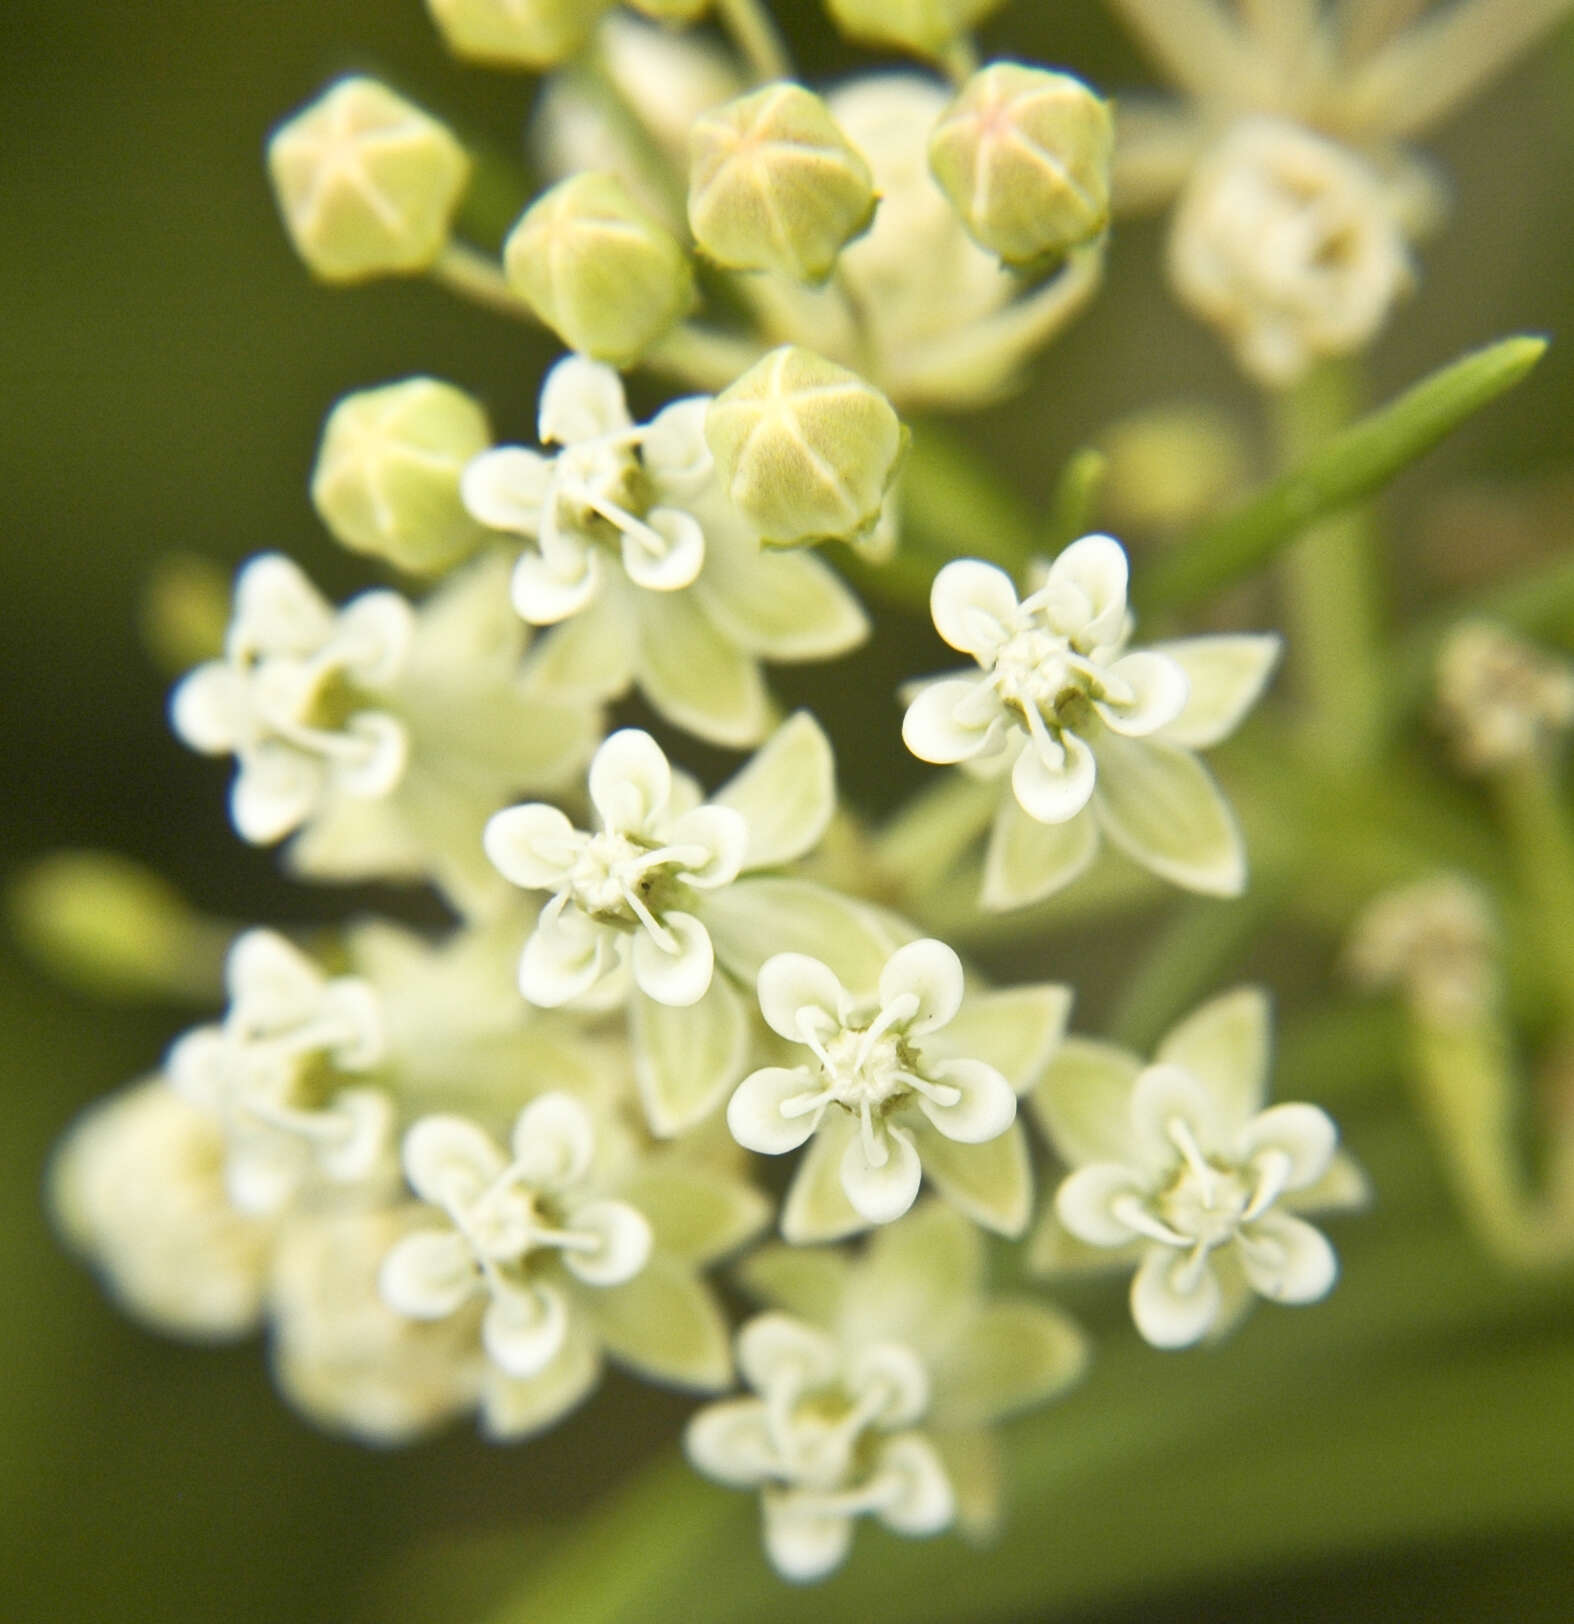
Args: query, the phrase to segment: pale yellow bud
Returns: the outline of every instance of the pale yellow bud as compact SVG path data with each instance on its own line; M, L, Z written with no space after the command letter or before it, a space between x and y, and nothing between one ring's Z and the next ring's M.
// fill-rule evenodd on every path
M932 172L973 237L1009 264L1024 265L1060 256L1101 234L1109 219L1113 123L1109 105L1073 76L1002 61L974 74L933 132L928 150Z
M870 225L876 202L870 167L838 127L820 98L795 83L771 85L714 110L694 123L690 136L689 224L702 251L719 264L733 269L777 271L800 280L821 281L829 274L842 247Z
M417 377L348 396L336 405L325 425L311 484L312 502L333 536L350 550L377 555L412 573L438 573L470 555L489 534L468 515L458 492L463 467L493 443L489 425L482 407L463 391L434 379Z
M554 66L578 52L615 0L427 0L428 9L448 46L456 55L494 64L535 70Z
M632 364L690 310L695 300L693 270L681 243L635 200L622 180L610 173L591 172L572 177L547 191L527 210L505 243L504 260L508 283L572 350L618 367Z
M856 540L874 527L904 451L906 435L893 407L880 391L855 374L799 347L787 346L766 356L713 401L706 419L706 436L729 498L770 546L797 546L831 538Z
M827 9L835 22L848 36L871 44L895 47L938 60L950 46L1001 4L1003 0L826 0Z
M471 164L463 148L444 126L376 81L359 77L342 80L275 132L268 145L268 168L283 219L293 244L314 274L327 281L353 281L389 274L422 272L432 265L448 242L452 218L465 188Z

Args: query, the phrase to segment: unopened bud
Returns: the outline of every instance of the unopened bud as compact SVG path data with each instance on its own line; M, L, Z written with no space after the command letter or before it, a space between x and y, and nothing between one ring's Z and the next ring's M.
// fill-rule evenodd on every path
M975 240L1012 266L1058 257L1101 234L1109 219L1113 122L1108 104L1074 76L1002 61L974 74L933 132L928 150L932 172Z
M1574 664L1530 645L1504 627L1488 622L1464 622L1451 632L1439 652L1436 671L1438 721L1448 735L1461 769L1488 775L1528 762L1574 728Z
M832 19L848 37L874 45L898 48L939 60L956 41L1001 4L1003 0L825 0Z
M325 425L311 484L312 502L333 536L350 550L376 555L412 573L437 573L465 558L485 540L488 533L469 516L458 491L464 465L492 445L490 428L481 406L461 390L431 378L417 377L347 396L334 407Z
M615 0L427 0L428 9L449 48L457 55L479 61L534 70L555 66L578 52L591 35L602 15L610 9Z
M886 396L857 375L804 349L787 345L766 356L712 402L706 419L706 436L730 499L770 546L799 546L830 538L856 540L875 526L905 448L906 433Z
M679 240L637 202L621 179L610 173L591 172L574 176L545 192L525 213L505 243L504 260L508 283L571 349L619 367L633 363L691 309L695 297L692 267Z
M374 80L358 77L342 80L276 131L268 144L268 168L285 226L297 251L316 276L328 281L354 281L383 275L421 272L431 267L449 240L452 217L467 183L470 165L463 147L445 127Z
M819 97L795 83L774 84L712 111L694 124L690 137L689 221L699 247L716 263L732 269L778 271L802 281L821 281L829 274L842 247L870 225L876 202L871 172L862 155L850 144Z

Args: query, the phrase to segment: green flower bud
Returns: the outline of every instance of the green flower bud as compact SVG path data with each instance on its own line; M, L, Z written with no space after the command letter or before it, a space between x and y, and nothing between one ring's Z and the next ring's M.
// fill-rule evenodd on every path
M799 347L785 346L767 355L713 401L706 417L706 436L728 496L768 545L790 547L828 539L857 539L874 528L905 448L906 433L887 397L856 374Z
M1060 255L1100 234L1108 223L1113 124L1109 105L1073 76L1001 61L974 75L932 133L929 151L931 171L975 239L1010 265L1023 265Z
M1000 5L1003 0L826 0L827 8L834 21L849 37L875 45L894 47L938 60L958 38Z
M862 155L847 140L818 96L794 83L780 83L728 103L696 121L690 135L689 223L700 248L718 264L734 269L779 271L800 280L819 281L828 276L843 245L869 227L876 203L871 172Z
M469 516L459 496L462 468L493 443L488 421L480 405L459 389L431 378L417 377L347 396L335 406L325 425L311 484L312 501L328 529L348 549L381 557L412 573L438 573L471 554L486 538L488 533Z
M591 172L573 176L547 191L527 210L504 244L504 265L509 284L569 347L582 354L620 367L633 363L689 311L695 299L693 271L681 243L645 210L615 174Z
M537 70L557 65L578 52L615 0L427 0L428 9L449 48L457 55L498 65Z
M314 274L326 281L347 281L428 270L447 244L453 215L466 185L470 167L467 153L446 128L375 80L356 77L342 80L276 131L268 144L268 168L283 219L294 246Z

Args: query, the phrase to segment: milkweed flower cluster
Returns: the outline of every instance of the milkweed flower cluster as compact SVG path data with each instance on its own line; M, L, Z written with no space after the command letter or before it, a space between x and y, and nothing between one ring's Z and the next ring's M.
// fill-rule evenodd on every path
M909 410L995 399L1097 288L1118 166L1111 104L1073 75L1023 62L973 67L969 30L993 5L831 3L846 35L948 67L853 77L824 96L792 79L758 5L717 7L735 51L677 33L703 5L599 4L430 0L437 28L461 57L546 71L593 52L598 74L550 77L533 133L551 182L514 225L496 262L456 236L468 156L437 120L367 79L344 80L275 132L268 161L286 229L312 271L331 282L428 273L547 328L568 348L533 386L537 444L497 444L484 404L442 379L411 377L350 394L328 414L309 490L332 537L396 576L335 608L287 558L264 553L241 568L222 644L174 689L172 727L198 753L233 758L229 821L308 880L376 882L391 914L308 932L247 928L228 946L225 1011L174 1041L153 1074L89 1113L64 1140L51 1185L62 1229L131 1312L175 1334L219 1340L266 1329L282 1392L318 1423L381 1444L414 1438L470 1412L499 1441L538 1434L592 1396L607 1365L706 1397L684 1434L698 1472L761 1498L766 1553L787 1579L818 1580L844 1560L862 1518L911 1538L990 1528L1002 1513L994 1429L1070 1390L1090 1356L1082 1331L1039 1292L993 1290L991 1252L1017 1242L1048 1273L1079 1250L1137 1266L1131 1306L1142 1337L1167 1349L1224 1333L1252 1294L1300 1305L1333 1287L1334 1252L1300 1212L1356 1204L1364 1182L1318 1107L1266 1104L1267 998L1251 989L1209 1003L1161 1043L1154 1064L1066 1031L1074 992L1057 980L992 985L837 792L836 748L881 748L974 775L993 813L981 902L995 914L1071 886L1110 842L1168 884L1226 899L1247 886L1245 839L1200 753L1226 740L1260 700L1281 654L1277 635L1230 632L1138 644L1123 544L1093 532L1015 573L951 547L923 578L936 631L972 667L911 682L878 743L777 701L766 667L834 661L864 643L890 566L922 564L902 532ZM1262 111L1220 138L1181 210L1182 289L1274 377L1369 334L1410 270L1405 242L1377 227L1379 183L1324 136L1278 127ZM641 366L675 386L649 416L631 411L622 372ZM1311 290L1296 280L1325 232L1350 258ZM749 755L719 772L688 742ZM724 1283L760 1305L734 1325ZM1120 8L1169 41L1153 7Z

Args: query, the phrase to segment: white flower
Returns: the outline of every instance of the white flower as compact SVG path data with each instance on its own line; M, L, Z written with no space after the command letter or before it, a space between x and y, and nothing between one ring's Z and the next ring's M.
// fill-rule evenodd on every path
M738 1143L763 1154L781 1154L798 1148L815 1134L834 1107L857 1125L840 1158L839 1179L844 1194L864 1224L890 1223L909 1211L923 1175L918 1142L924 1127L961 1144L980 1144L1003 1136L1016 1119L1016 1093L1001 1071L981 1060L935 1051L929 1040L955 1018L963 1001L963 971L956 953L942 942L926 938L898 949L885 964L873 1002L853 998L826 964L800 953L783 953L768 960L759 973L758 995L765 1020L777 1034L810 1050L812 1059L799 1066L758 1069L739 1084L728 1105L727 1122Z
M917 1355L898 1342L872 1343L849 1353L821 1329L784 1314L764 1314L750 1321L738 1335L739 1368L758 1397L721 1401L698 1412L684 1437L688 1455L699 1470L725 1484L762 1490L765 1542L770 1559L785 1578L805 1583L823 1577L845 1560L855 1518L868 1515L907 1537L934 1535L952 1524L957 1497L934 1446L916 1427L929 1403L929 1376Z
M336 613L291 561L269 553L254 560L237 577L234 608L223 659L202 665L184 679L171 697L171 720L184 742L206 754L235 754L239 765L230 800L233 822L243 838L257 845L277 841L309 820L333 791L370 800L387 795L403 776L409 751L406 730L375 698L397 675L409 645L412 617L408 603L390 591L368 592Z
M540 438L565 445L555 458L514 446L485 453L466 469L461 494L479 522L532 540L515 567L512 598L525 621L554 627L531 664L546 686L599 700L620 697L636 681L650 703L672 722L715 743L739 749L758 743L770 724L770 706L758 661L817 661L845 652L867 636L867 620L856 600L822 560L767 554L720 489L703 433L706 399L676 401L642 429L629 420L619 378L612 369L575 355L556 365L542 390Z
M1181 1348L1228 1327L1247 1302L1249 1292L1293 1305L1316 1301L1330 1290L1338 1273L1334 1252L1319 1231L1292 1213L1297 1208L1354 1204L1365 1186L1353 1163L1337 1157L1337 1128L1323 1111L1307 1104L1264 1107L1269 1037L1268 1001L1259 989L1246 988L1213 1000L1168 1034L1151 1066L1107 1045L1068 1041L1034 1097L1059 1150L1077 1169L1059 1186L1054 1211L1059 1224L1077 1240L1140 1261L1130 1294L1136 1328L1155 1347Z
M1197 166L1178 202L1169 247L1170 276L1182 301L1226 334L1244 371L1271 388L1292 385L1317 359L1365 349L1383 327L1393 304L1414 282L1411 259L1390 186L1361 156L1302 127L1274 118L1243 119Z
M518 886L553 891L520 961L520 987L527 1001L554 1008L588 992L627 956L640 989L660 1003L679 1006L697 1003L710 985L715 956L705 925L683 906L694 891L727 885L739 874L749 842L744 816L728 807L684 804L683 786L675 807L673 771L659 745L644 731L624 728L605 740L591 763L588 788L601 825L594 834L576 830L562 812L539 802L498 813L485 828L486 851L505 876Z
M364 1184L384 1170L394 1110L385 1092L371 1087L335 1088L336 1074L368 1072L383 1059L384 1041L380 1003L370 986L355 977L329 978L279 934L257 928L242 935L230 951L226 973L231 1005L222 1024L195 1029L170 1050L166 1070L176 1091L220 1120L227 1148L225 1176L230 1198L239 1211L256 1214L279 1212L313 1175L341 1184Z
M391 1249L380 1270L381 1294L393 1309L416 1319L444 1320L479 1294L488 1299L481 1332L486 1353L503 1373L521 1379L537 1376L562 1352L569 1337L571 1302L560 1281L547 1275L542 1262L556 1258L572 1279L595 1288L613 1287L637 1276L650 1258L653 1233L643 1214L626 1202L604 1198L587 1185L596 1148L596 1125L585 1107L566 1093L542 1094L520 1113L513 1131L509 1158L482 1128L465 1117L436 1115L420 1119L405 1135L402 1157L414 1193L446 1214L450 1226L411 1234Z
M1210 636L1128 652L1127 561L1120 544L1106 535L1089 535L1073 543L1051 564L1040 587L1020 602L1006 572L976 560L957 560L940 571L932 590L932 616L943 639L976 660L982 674L963 673L926 683L904 717L903 740L920 760L972 764L986 772L1010 770L1012 795L996 821L986 872L985 904L992 907L1017 906L1070 882L1093 859L1101 829L1153 872L1191 889L1232 896L1244 887L1245 867L1239 832L1212 779L1190 751L1226 737L1258 697L1276 661L1280 641L1274 636Z

